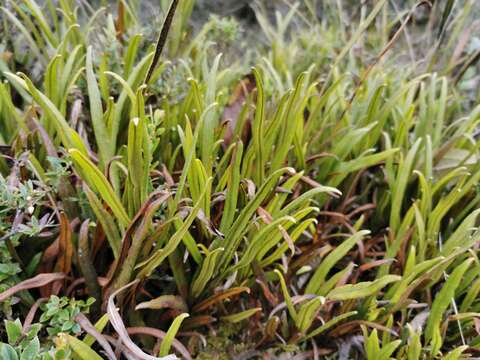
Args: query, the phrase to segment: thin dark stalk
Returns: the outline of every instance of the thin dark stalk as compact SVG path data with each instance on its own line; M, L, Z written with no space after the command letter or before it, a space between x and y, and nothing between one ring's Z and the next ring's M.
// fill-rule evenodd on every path
M172 1L168 10L167 15L163 23L159 37L156 45L154 57L150 66L145 80L145 84L148 84L151 78L159 60L165 46L170 28L172 23L179 0L172 0Z
M480 61L480 49L475 52L467 59L454 79L454 84L457 85L460 80L461 80L468 68L474 65L479 61Z
M449 18L452 12L455 2L455 0L448 0L445 4L445 6L442 15L441 23L438 30L437 37L437 38L440 42L443 36L443 35L446 28L447 21Z

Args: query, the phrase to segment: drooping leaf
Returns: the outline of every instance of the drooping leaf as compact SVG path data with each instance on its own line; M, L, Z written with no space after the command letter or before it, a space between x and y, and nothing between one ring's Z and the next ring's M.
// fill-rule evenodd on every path
M120 200L117 196L111 185L103 174L86 156L76 149L70 149L69 152L75 164L77 169L90 188L94 189L109 206L119 221L124 227L128 226L130 220Z
M370 231L364 230L356 233L346 240L344 241L335 249L321 262L320 266L316 269L307 286L306 290L305 290L307 294L316 294L325 281L326 278L329 272L337 262L347 254L355 245L359 241L364 237L370 233Z
M386 275L381 278L374 281L361 282L357 284L350 284L338 287L330 291L326 297L330 300L345 300L356 299L373 295L375 294L384 287L389 284L401 280L401 277L396 275Z

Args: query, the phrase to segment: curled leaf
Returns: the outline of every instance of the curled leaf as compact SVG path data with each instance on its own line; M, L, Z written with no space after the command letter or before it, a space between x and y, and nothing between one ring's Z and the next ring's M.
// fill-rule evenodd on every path
M40 274L30 279L23 281L1 293L0 294L0 302L4 301L16 293L20 291L41 287L55 281L62 280L67 276L62 273L46 273L44 274Z
M107 356L111 360L115 360L116 357L109 343L88 319L83 313L79 313L75 318L76 322L90 335L95 338L105 351ZM87 347L92 346L83 341L82 343Z
M166 356L160 358L149 355L142 351L130 338L125 326L119 313L116 307L114 300L117 295L129 287L133 285L138 282L138 280L130 283L120 288L111 295L108 300L107 308L107 312L109 316L110 321L112 325L118 334L119 338L126 347L131 352L140 359L145 360L175 360L178 358L174 355L170 355Z
M143 302L136 306L135 310L146 309L161 309L166 308L173 309L186 312L188 308L184 301L182 297L178 296L170 295L165 295L158 297L149 301Z

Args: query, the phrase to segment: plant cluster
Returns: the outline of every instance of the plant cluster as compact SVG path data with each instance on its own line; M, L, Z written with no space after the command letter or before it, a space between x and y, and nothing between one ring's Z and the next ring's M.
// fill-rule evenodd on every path
M465 0L461 6L454 1L388 2L306 1L299 4L288 1L272 15L260 0L254 3L258 44L241 42L246 30L236 19L214 16L197 31L191 31L197 5L194 0L160 1L159 7L136 0L93 3L69 0L6 0L0 7L0 302L5 323L0 329L0 357L7 359L146 359L277 358L460 359L480 353L480 263L479 258L480 172L478 67L474 15L479 10L475 0ZM161 9L155 22L146 25L141 13L147 9Z

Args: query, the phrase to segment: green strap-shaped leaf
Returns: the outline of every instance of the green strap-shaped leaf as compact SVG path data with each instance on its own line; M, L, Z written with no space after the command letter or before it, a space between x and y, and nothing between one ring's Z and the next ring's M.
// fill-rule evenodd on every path
M339 287L332 290L328 293L327 298L330 300L346 300L362 298L376 294L379 291L388 284L401 280L401 276L393 275L387 275L377 280L365 282L361 282L357 284L350 284Z
M224 244L225 249L220 266L222 268L226 265L228 260L231 260L235 251L239 245L243 235L247 229L252 216L265 199L274 189L279 178L287 171L293 171L289 168L284 168L274 172L265 182L261 187L253 199L249 201L247 205L243 209L238 216L236 220L225 235Z
M86 74L91 117L94 133L99 151L100 160L103 168L109 161L115 152L110 143L110 137L107 131L106 123L104 123L102 101L98 85L93 68L92 57L92 48L90 45L87 50L86 61Z
M226 316L221 317L222 320L228 322L233 323L237 323L244 320L249 318L257 313L263 309L261 308L253 308L255 309L251 309L234 314Z
M408 153L405 160L401 162L398 169L396 181L393 183L392 192L392 201L390 219L390 228L395 234L401 222L401 214L404 197L409 178L412 171L413 166L413 162L417 154L417 152L421 144L421 139L418 139L412 147Z
M367 359L377 359L379 358L380 346L377 329L373 329L369 336L368 331L366 327L362 325L362 330L364 341L364 346L365 352L367 356Z
M299 207L304 204L304 202L311 199L315 196L319 194L325 193L333 196L336 195L342 195L342 193L337 189L333 187L326 186L320 185L306 192L299 196L294 200L289 203L276 214L276 216L283 216L291 213Z
M336 187L348 174L376 165L395 154L400 149L394 148L370 155L363 156L346 162L341 162L338 166L334 171L336 173L340 173L337 175L328 183Z
M314 330L300 340L302 342L318 335L326 331L334 326L338 323L347 318L355 315L359 312L356 311L352 311L350 312L344 313L337 316L327 322L323 325Z
M182 225L169 240L165 246L161 249L157 250L149 259L139 264L136 268L143 268L140 272L137 278L142 278L149 275L175 250L190 227L195 219L200 209L202 204L203 198L206 192L204 192L199 200L191 211L189 215L183 223ZM211 183L212 179L213 178L209 178L207 183Z
M390 360L393 353L398 347L402 342L402 340L395 340L383 346L380 351L378 355L377 359L388 360Z
M59 75L60 69L63 65L63 60L61 55L57 55L52 58L47 67L44 78L45 95L59 108L60 88L58 82Z
M355 266L354 262L350 262L345 268L338 272L333 275L320 286L317 292L317 294L321 296L325 296L328 292L334 288L340 280L341 279L348 273L352 271Z
M415 332L412 328L410 324L406 324L409 332L409 339L406 352L407 358L407 360L420 360L421 358L422 349L421 338L421 331Z
M83 153L83 154L87 154L85 146L81 140L79 135L70 127L64 117L48 97L39 91L28 77L22 73L20 77L11 73L6 72L5 75L10 79L12 79L18 83L31 94L36 103L41 107L47 117L51 120L64 146L68 148L74 148ZM71 135L77 135L74 137Z
M425 338L426 344L431 341L440 330L439 328L443 318L445 310L449 307L455 294L455 291L460 284L464 274L474 260L473 258L468 258L451 273L440 291L435 297L425 329ZM432 355L436 355L434 352Z
M294 90L289 99L287 107L287 110L283 119L283 128L282 128L271 161L271 169L275 171L281 167L290 150L295 134L295 130L299 121L303 121L303 109L305 104L301 95L302 95L306 80L306 73L304 72L298 76Z
M325 302L325 298L320 296L315 298L300 306L299 313L298 311L297 328L304 334L310 327L315 319L317 314L321 307Z
M264 175L264 149L263 145L264 139L264 132L265 110L265 100L262 80L260 74L256 68L253 68L252 71L254 75L256 84L257 92L257 100L254 120L253 123L253 141L255 150L256 162L255 166L256 170L256 183L263 183Z
M123 61L124 59L124 70L123 77L128 79L132 70L137 53L139 44L143 36L142 34L136 34L130 38L129 44L124 56Z
M240 261L231 268L230 272L232 272L243 267L249 266L252 261L258 256L260 250L265 247L268 247L267 251L272 247L280 241L281 235L277 236L279 226L281 225L289 227L289 223L293 224L297 221L293 217L289 216L285 216L280 218L276 219L269 224L262 226L253 236L247 248L243 253ZM266 243L268 239L272 240L273 237L273 244L269 247Z
M282 274L277 268L273 271L276 273L279 278L282 291L286 305L291 317L294 321L296 323L298 323L298 315L296 311L292 300L288 291L288 289L286 283Z
M125 84L125 80L117 74L109 72L107 73L123 84L123 88L117 101L114 112L113 121L111 125L112 147L116 148L117 135L123 124L122 124L124 112L128 98L132 102L133 100L132 106L135 101L135 97L133 92L137 90L138 86L142 83L148 68L148 66L154 54L152 52L144 57L133 69Z
M392 286L385 296L385 299L389 299L392 303L396 303L401 297L407 287L416 279L422 274L435 268L439 264L446 260L442 257L438 257L433 259L427 260L420 263L416 264L408 274L404 274L402 280L398 283Z
M144 114L144 100L141 89L137 90L136 103L139 108L137 112L138 117L133 118L129 123L127 151L128 167L128 177L127 196L130 200L128 203L128 210L130 214L135 214L147 198L150 178L149 173L151 162L151 152L145 115Z
M451 351L446 355L443 358L443 360L457 360L461 358L462 353L466 351L469 347L470 346L465 345L463 346L461 346Z
M315 218L311 218L301 221L301 217L296 215L299 213L293 215L293 217L297 222L297 224L287 223L287 227L279 228L279 233L277 234L277 238L272 241L267 236L266 247L268 247L268 251L265 251L265 248L260 248L257 254L257 260L261 260L259 263L262 268L267 266L282 258L295 242L303 235L307 228L317 222ZM305 211L305 215L312 211L318 211L318 208L309 207L304 209ZM288 234L290 239L287 238L285 232L291 226L295 228ZM278 243L278 245L272 252L269 251ZM285 240L280 243L278 242L282 239ZM270 253L268 257L266 253Z
M91 347L87 345L83 342L72 336L67 334L60 334L59 336L65 340L69 345L76 355L82 360L102 360L102 357L97 354Z
M0 81L0 102L1 112L3 113L3 117L8 118L14 121L15 126L19 126L22 130L27 132L28 128L24 120L20 115L12 102L12 98L7 84Z
M214 151L213 150L215 139L215 129L218 123L218 118L214 112L207 112L202 125L200 137L200 145L201 159L207 170L207 174L211 175L211 169ZM218 70L222 53L216 56L210 71L206 76L206 90L205 101L208 106L215 104L215 100L217 77Z
M310 294L316 294L325 281L326 278L329 272L337 262L345 256L364 236L368 235L371 231L363 230L356 233L352 236L344 241L323 260L320 265L316 270L309 282L305 291L305 293Z
M0 7L0 8L5 14L10 21L20 30L33 53L41 63L46 64L46 58L43 56L37 43L30 34L30 29L36 29L34 25L29 20L29 24L32 26L28 30L24 25L25 21L21 21L5 7ZM13 2L13 6L19 9L18 5ZM26 14L20 10L19 15L24 15ZM40 36L37 38L41 38Z
M231 163L228 169L227 192L226 196L224 209L220 226L220 230L223 234L229 228L234 220L238 197L238 193L240 182L240 168L242 159L243 151L243 143L240 141L236 143L235 148L233 152Z
M466 218L462 222L455 231L445 242L442 249L441 254L446 255L451 253L455 247L467 248L474 244L478 238L478 232L472 239L472 229L474 229L476 221L480 214L480 208L474 211Z
M214 274L216 268L218 256L223 252L224 248L219 248L212 251L207 255L202 264L198 275L193 282L191 289L191 293L194 298L198 297L205 288L205 287L211 279Z
M57 48L59 41L54 35L50 27L49 22L44 15L41 9L35 1L31 0L22 0L23 4L28 7L33 17L34 17L42 32L42 33L53 48Z
M178 310L184 312L189 310L184 300L181 296L173 295L163 295L149 301L143 302L139 304L135 307L135 310L144 309L163 309L165 308Z
M442 13L442 17L440 25L438 28L437 39L440 39L446 26L448 18L449 18L454 6L455 2L455 0L447 0L445 3L444 9Z
M74 162L76 168L79 172L82 178L89 186L91 188L95 190L109 206L117 218L121 225L125 228L129 225L130 220L120 200L117 196L109 182L103 174L86 156L76 149L70 149L69 152Z
M94 325L95 329L100 333L102 333L104 329L109 322L109 317L107 313L106 312ZM84 338L82 342L87 346L91 347L96 341L95 337L89 334L88 333Z
M84 190L90 205L95 215L102 226L103 230L112 249L115 258L119 257L120 251L122 238L121 237L120 230L112 214L107 211L102 204L102 203L94 193L86 186Z
M172 323L167 332L166 335L162 341L160 347L159 356L167 356L169 353L171 346L176 335L181 325L181 324L185 318L189 317L189 313L184 313L177 316Z

